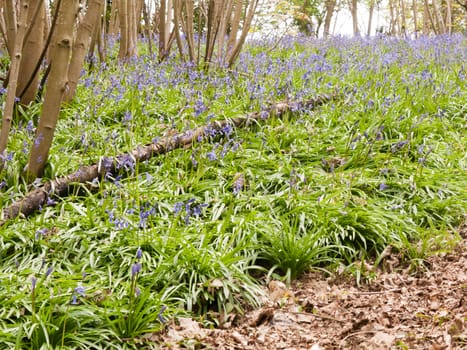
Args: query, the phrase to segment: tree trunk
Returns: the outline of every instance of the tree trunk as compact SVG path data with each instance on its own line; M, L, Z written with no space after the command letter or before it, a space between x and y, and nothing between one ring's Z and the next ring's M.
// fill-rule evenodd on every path
M233 17L231 19L230 32L227 45L227 54L230 55L235 46L235 45L237 38L239 27L241 21L242 11L242 0L235 0Z
M330 27L336 4L336 0L326 0L325 4L326 6L326 13L324 21L323 33L324 37L329 37L330 33Z
M53 37L51 55L52 59L50 73L45 95L42 112L36 132L35 139L31 149L28 164L25 170L26 175L29 180L42 176L45 165L48 159L48 156L56 126L59 116L61 103L67 84L68 63L70 58L71 49L73 41L73 32L77 10L78 0L67 0L66 6L60 6L58 13L56 31Z
M110 35L117 35L119 28L120 25L119 20L120 16L119 15L119 0L113 0L111 6L109 24L107 30L107 34Z
M390 35L394 35L397 34L397 20L395 12L394 0L389 0L389 11L390 15L389 32Z
M375 0L370 0L369 10L368 12L369 14L368 21L367 36L370 36L371 34L371 30L373 19L375 4Z
M434 18L436 22L437 32L438 34L442 34L446 33L446 30L443 18L442 17L437 1L438 0L432 0L433 10Z
M83 66L85 57L86 57L91 39L98 24L103 8L103 4L101 0L90 0L88 6L86 13L78 28L75 41L73 46L72 57L68 69L68 85L63 99L67 102L71 101L75 95L78 82Z
M144 28L143 30L148 42L148 49L151 56L153 53L153 47L152 40L153 42L152 33L152 29L150 21L149 11L145 3L143 1L142 7L144 23ZM178 23L175 19L175 26ZM180 0L177 1L180 2Z
M120 32L120 41L119 52L118 56L120 61L124 61L127 57L128 41L128 25L127 4L127 0L112 0L118 2L118 16Z
M418 38L418 34L419 30L418 25L418 15L417 0L412 0L413 21L414 23L414 32L415 38Z
M400 0L400 20L401 26L400 24L401 34L404 36L406 36L407 32L406 17L406 11L405 4L404 0Z
M14 54L14 43L16 35L17 27L17 17L16 8L13 0L5 0L5 11L6 33L6 38L7 40L6 45L11 58Z
M139 19L141 13L137 13L138 8L137 4L133 1L127 1L128 29L128 48L127 57L129 58L137 55L137 45L138 27L137 18Z
M352 19L353 30L354 36L358 36L360 32L359 29L358 23L357 8L357 0L351 0L350 4L350 8Z
M242 30L240 38L236 40L236 36L234 38L232 33L231 36L236 41L235 44L231 50L227 60L228 66L229 68L233 66L234 63L238 57L246 39L247 35L252 23L259 1L260 0L252 0L248 2L248 8L245 15L243 22ZM239 25L234 23L237 27Z
M218 39L217 56L220 64L223 65L225 64L225 54L228 48L225 48L225 40L228 34L228 26L231 20L233 5L235 0L227 0L225 5L224 10L220 19Z
M19 70L22 58L22 50L24 37L27 30L28 0L22 0L21 2L19 18L18 24L19 24L14 42L15 44L11 51L11 60L7 90L7 94L5 103L0 134L0 171L3 169L6 158L6 148L9 134L12 122L16 95L16 91L18 79L20 72Z
M424 4L423 21L423 34L427 36L430 32L430 23L432 29L435 34L436 32L436 27L431 13L429 9L429 7L428 0L424 0Z
M21 97L20 102L26 105L35 100L36 95L39 82L39 71L35 68L40 59L44 46L44 30L46 18L45 17L45 9L44 0L29 0L28 22L29 30L24 42L23 51L23 57L20 68L21 73L18 82L16 95Z
M452 1L450 0L446 0L445 5L445 10L446 14L445 15L445 31L447 34L451 34L452 32Z
M211 62L215 44L219 29L220 15L222 13L221 4L221 0L210 0L209 3L207 21L207 33L204 60L207 63Z

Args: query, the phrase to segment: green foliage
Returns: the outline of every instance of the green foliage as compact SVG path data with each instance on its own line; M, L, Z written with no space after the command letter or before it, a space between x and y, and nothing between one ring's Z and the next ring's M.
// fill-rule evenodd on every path
M459 239L454 232L463 219L467 204L465 99L467 94L465 86L465 38L455 36L412 41L383 38L318 41L285 40L269 54L267 41L249 43L251 49L242 55L234 71L200 71L173 58L160 64L147 55L125 66L109 65L84 74L76 100L64 109L50 156L49 178L64 175L103 157L120 154L164 135L187 130L214 120L234 117L266 107L272 101L302 100L337 90L344 96L314 111L299 109L281 119L273 118L239 130L230 130L206 138L189 149L178 150L139 164L128 161L116 177L109 176L79 187L66 198L56 198L28 220L17 219L0 228L0 348L137 348L146 334L162 330L164 322L188 313L195 316L240 311L245 304L258 305L263 281L271 276L293 279L311 268L331 268L342 264L360 280L375 271L367 271L361 261L380 258L389 246L416 267L430 254L447 251ZM3 209L31 189L17 179L26 161L22 148L29 149L34 127L34 107L15 123L7 166L1 174L0 203ZM38 278L33 293L31 276Z

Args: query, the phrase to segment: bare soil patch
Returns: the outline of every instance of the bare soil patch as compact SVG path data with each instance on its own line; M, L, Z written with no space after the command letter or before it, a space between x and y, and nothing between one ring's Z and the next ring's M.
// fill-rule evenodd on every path
M382 349L467 349L467 251L466 226L461 231L463 239L455 250L449 254L433 256L426 261L427 268L414 274L408 269L401 271L397 255L390 255L385 261L385 266L370 283L357 285L354 278L329 277L321 273L308 273L298 280L289 288L279 281L271 281L264 305L261 309L252 311L243 316L226 323L223 329L205 329L192 319L180 319L168 326L166 333L157 335L158 341L163 341L163 348L220 349Z

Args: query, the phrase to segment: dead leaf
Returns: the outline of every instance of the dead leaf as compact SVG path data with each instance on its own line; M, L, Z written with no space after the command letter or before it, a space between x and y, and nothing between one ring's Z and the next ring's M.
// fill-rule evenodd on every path
M371 339L371 341L375 344L382 347L381 348L381 349L385 348L389 349L395 339L395 335L386 333L384 332L377 332Z

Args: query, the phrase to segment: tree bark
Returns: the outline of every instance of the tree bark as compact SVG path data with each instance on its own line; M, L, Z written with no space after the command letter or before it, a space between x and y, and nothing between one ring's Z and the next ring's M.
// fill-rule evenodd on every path
M400 26L401 30L401 34L405 36L407 35L406 13L405 2L404 0L400 0L400 20L401 24Z
M374 12L375 4L375 0L370 0L369 8L368 12L369 16L368 17L368 21L367 36L370 36L371 34L372 25Z
M329 37L330 33L330 27L336 4L336 0L326 0L325 4L326 6L326 13L323 26L323 34L325 38ZM373 2L376 0L370 0Z
M68 84L64 96L64 101L69 102L74 98L79 78L84 64L84 60L88 51L91 39L98 24L103 8L103 4L101 0L90 0L88 6L87 11L78 28L76 38L73 47L71 60L68 69Z
M127 9L128 11L127 0L118 0L118 10L120 29L120 44L118 57L120 61L125 61L128 57L129 39L128 35L129 33L128 24L128 16Z
M248 8L245 15L243 22L242 30L240 38L236 40L236 35L234 38L232 33L231 37L236 41L234 46L232 48L227 59L228 67L232 67L238 56L245 42L246 38L251 26L256 10L259 0L250 0L248 3ZM233 25L239 25L234 23Z
M115 175L123 169L120 165L130 157L135 163L145 161L153 157L165 154L176 149L190 147L204 139L208 139L214 130L220 135L224 126L231 125L238 128L256 124L274 116L279 117L291 111L295 111L304 109L309 110L328 102L339 97L336 93L332 95L322 95L303 102L278 103L274 104L265 111L248 113L245 117L238 117L221 121L216 121L209 124L177 135L164 137L157 142L138 147L130 152L114 157L102 157L99 162L81 168L72 174L49 181L42 186L29 193L23 198L3 210L0 223L0 227L12 219L19 217L28 217L42 207L47 206L47 199L67 196L74 188L80 184L86 185L98 178L104 178L106 174Z
M350 8L352 19L353 30L354 36L356 36L360 33L358 24L357 7L357 0L351 0L350 4Z
M111 6L109 24L107 30L107 34L110 35L117 35L117 34L119 30L120 23L119 22L119 0L113 0Z
M444 21L441 14L439 6L437 2L437 0L432 0L433 11L435 22L436 20L437 32L438 34L442 34L446 33L446 30Z
M56 32L52 43L54 44L51 54L52 59L51 68L43 105L42 112L36 132L35 139L31 149L28 164L25 170L26 177L30 180L42 176L45 165L48 159L48 156L60 111L60 107L67 84L68 63L70 58L71 49L73 41L73 32L77 10L78 0L67 0L67 6L60 6L58 14Z
M20 72L19 70L22 58L22 52L23 42L27 29L27 21L29 2L28 0L22 0L20 5L19 24L14 42L14 46L11 50L11 60L7 90L7 94L5 103L0 134L0 171L3 169L6 158L6 148L13 117L14 105L15 105L16 93L18 78Z
M447 34L451 34L452 32L452 1L450 0L446 0L445 5L445 31Z
M41 54L44 48L44 30L46 18L45 17L45 9L44 0L29 0L28 22L29 30L26 36L23 48L23 59L21 60L20 73L16 94L20 97L20 102L26 105L35 100L39 82L39 71L35 69L38 61L40 60Z
M417 0L412 0L412 8L413 16L414 28L414 32L415 38L418 38L419 29L418 26L418 11Z
M6 34L7 40L6 45L11 58L14 54L14 43L16 35L17 27L17 17L16 8L13 0L5 0L5 10Z

